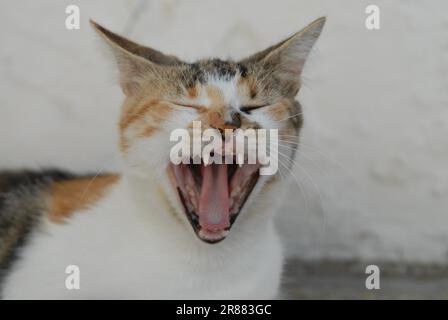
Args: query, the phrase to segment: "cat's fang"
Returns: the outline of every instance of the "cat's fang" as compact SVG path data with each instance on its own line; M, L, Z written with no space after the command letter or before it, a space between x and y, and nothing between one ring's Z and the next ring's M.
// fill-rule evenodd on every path
M206 166L203 162L200 164L190 164L170 165L170 170L173 170L176 185L174 187L178 189L181 202L185 210L186 215L198 237L202 240L209 243L215 243L225 238L228 234L228 232L252 191L258 179L259 173L259 165L254 165L244 164L240 166L236 164L209 164Z

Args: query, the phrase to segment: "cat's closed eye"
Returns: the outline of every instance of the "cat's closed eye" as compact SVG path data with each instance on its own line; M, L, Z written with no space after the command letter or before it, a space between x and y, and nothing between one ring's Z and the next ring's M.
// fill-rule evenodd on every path
M264 105L259 105L241 106L240 109L241 111L247 114L251 114L252 111L269 106L269 104L262 104ZM203 110L204 108L203 106L197 105L189 104L178 102L168 101L173 104L181 107L190 108L198 110Z
M267 104L263 104L265 105L259 105L245 106L241 106L240 109L243 112L247 114L251 114L252 111L265 107L270 106Z
M204 107L199 105L188 104L184 103L170 101L168 102L177 106L188 108L197 109L195 110L200 110L204 109Z

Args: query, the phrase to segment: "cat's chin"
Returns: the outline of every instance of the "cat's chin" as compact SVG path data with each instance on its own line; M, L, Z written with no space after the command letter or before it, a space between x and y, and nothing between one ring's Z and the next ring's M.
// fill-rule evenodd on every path
M245 164L241 165L233 164L213 164L205 165L201 162L200 164L182 164L176 165L170 164L168 169L174 189L178 192L179 200L184 208L185 213L193 229L198 237L203 241L212 244L219 242L225 239L249 196L257 183L259 176L259 170L260 166L257 164Z

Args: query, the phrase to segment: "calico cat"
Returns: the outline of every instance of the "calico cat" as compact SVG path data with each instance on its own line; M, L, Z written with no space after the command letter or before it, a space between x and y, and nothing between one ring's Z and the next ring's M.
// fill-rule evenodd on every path
M301 85L300 77L306 60L325 23L325 18L320 18L301 31L275 45L238 62L210 59L189 63L126 39L91 21L93 27L109 47L118 66L120 85L125 97L118 126L123 167L121 175L81 176L59 171L29 172L0 172L0 277L2 298L10 299L268 299L277 297L283 264L282 248L273 223L274 214L288 185L282 178L288 175L288 171L262 177L257 166L221 164L176 165L170 162L169 133L178 128L191 129L192 121L201 121L203 127L219 129L255 128L278 129L280 167L288 169L294 158L303 118L300 104L295 99ZM66 286L66 267L73 264L79 268L79 289L68 290Z

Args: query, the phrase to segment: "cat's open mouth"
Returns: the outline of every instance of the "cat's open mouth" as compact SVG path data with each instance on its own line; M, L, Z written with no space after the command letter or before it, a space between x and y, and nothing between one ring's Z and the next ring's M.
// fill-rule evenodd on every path
M180 199L185 209L186 215L198 237L202 240L209 243L216 243L224 239L228 234L231 227L241 210L257 182L259 175L259 170L260 166L256 164L213 164L206 165L202 164L188 164L170 165L173 174Z

